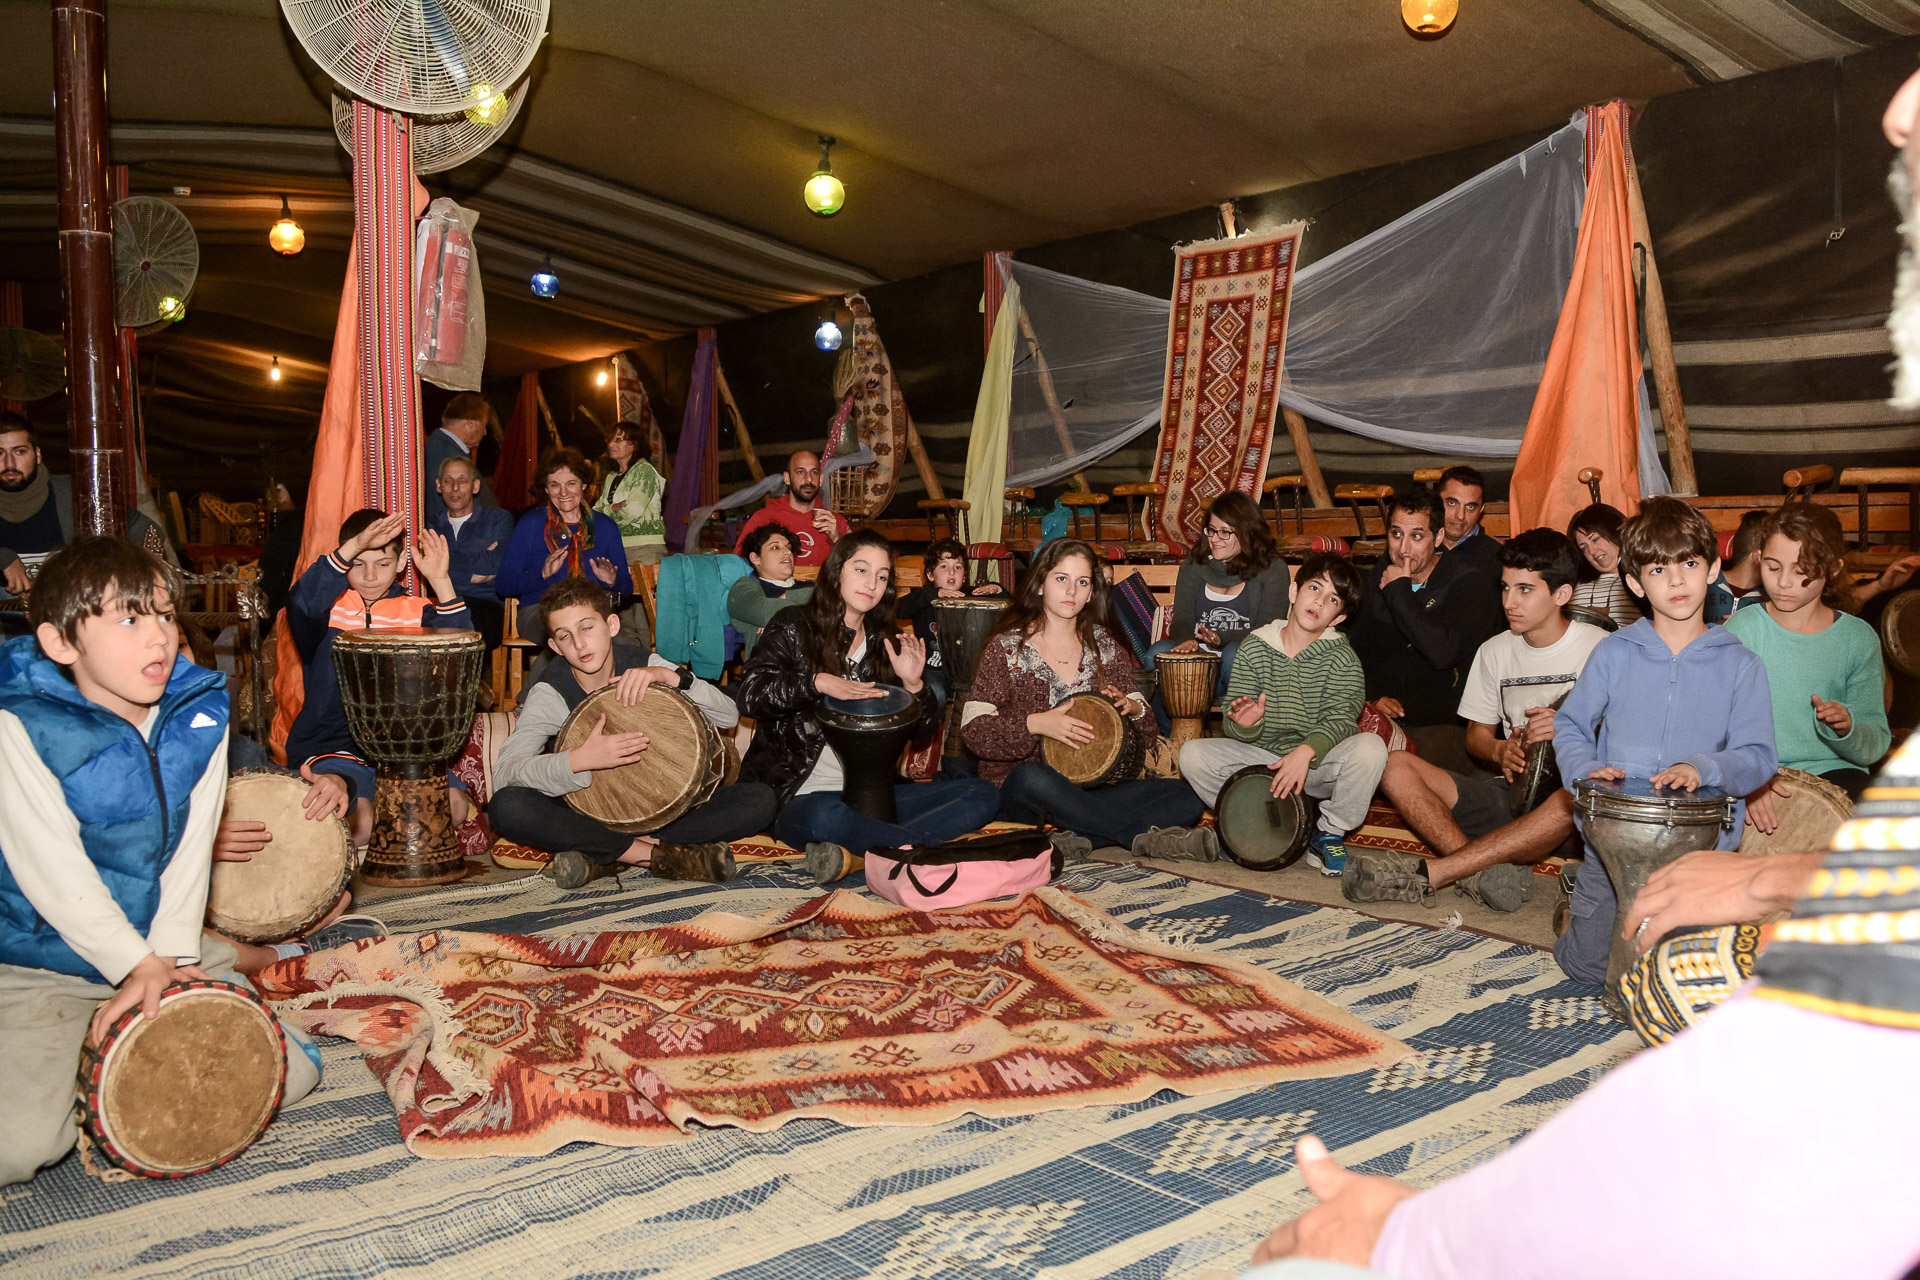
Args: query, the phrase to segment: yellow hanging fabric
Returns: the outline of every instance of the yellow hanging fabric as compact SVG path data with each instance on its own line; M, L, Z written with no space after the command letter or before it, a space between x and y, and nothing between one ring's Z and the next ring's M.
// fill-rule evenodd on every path
M1019 288L1009 278L994 323L972 424L963 495L970 505L966 518L970 536L975 542L1001 542L1015 340L1018 334Z

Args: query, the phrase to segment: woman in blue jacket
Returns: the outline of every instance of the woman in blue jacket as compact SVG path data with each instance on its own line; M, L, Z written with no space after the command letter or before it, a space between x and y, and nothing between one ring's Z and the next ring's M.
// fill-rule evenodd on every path
M499 596L519 598L518 620L520 635L539 644L546 638L538 610L538 600L548 587L564 579L578 577L603 584L619 605L634 592L619 528L609 516L591 511L585 504L586 487L594 477L593 468L577 450L562 447L551 450L541 459L536 479L547 495L547 504L524 512L516 525L495 581Z

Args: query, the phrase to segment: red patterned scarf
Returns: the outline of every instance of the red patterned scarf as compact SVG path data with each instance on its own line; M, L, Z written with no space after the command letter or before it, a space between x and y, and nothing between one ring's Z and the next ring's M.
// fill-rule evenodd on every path
M591 515L583 503L580 512L580 523L576 533L569 537L569 527L555 507L550 502L546 509L545 545L549 554L565 546L566 552L565 577L585 577L585 555L593 546Z

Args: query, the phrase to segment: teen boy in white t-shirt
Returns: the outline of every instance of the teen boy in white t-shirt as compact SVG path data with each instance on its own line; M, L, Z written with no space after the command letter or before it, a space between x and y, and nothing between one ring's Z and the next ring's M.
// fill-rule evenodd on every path
M1477 838L1507 826L1512 818L1511 783L1524 774L1528 746L1552 738L1556 702L1576 682L1592 650L1606 634L1601 628L1566 617L1578 569L1574 545L1556 530L1540 528L1519 535L1501 547L1502 606L1510 629L1486 641L1476 653L1457 711L1468 723L1466 750L1496 770L1464 774L1442 769L1408 752L1392 752L1381 786L1409 824L1441 857L1431 860L1370 849L1360 869L1350 858L1342 889L1351 900L1423 902L1434 890L1457 880L1466 895L1498 910L1514 911L1531 895L1532 867L1572 831L1571 809L1552 797L1500 852L1499 861L1478 857L1456 863L1451 857Z

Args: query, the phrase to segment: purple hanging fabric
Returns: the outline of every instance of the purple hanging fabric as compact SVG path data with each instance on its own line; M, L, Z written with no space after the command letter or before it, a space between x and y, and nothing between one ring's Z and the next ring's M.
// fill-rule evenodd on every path
M686 550L684 544L689 514L701 504L700 486L707 469L707 452L711 448L717 403L717 347L714 329L704 327L700 332L673 469L664 498L665 539L669 548L677 553Z

